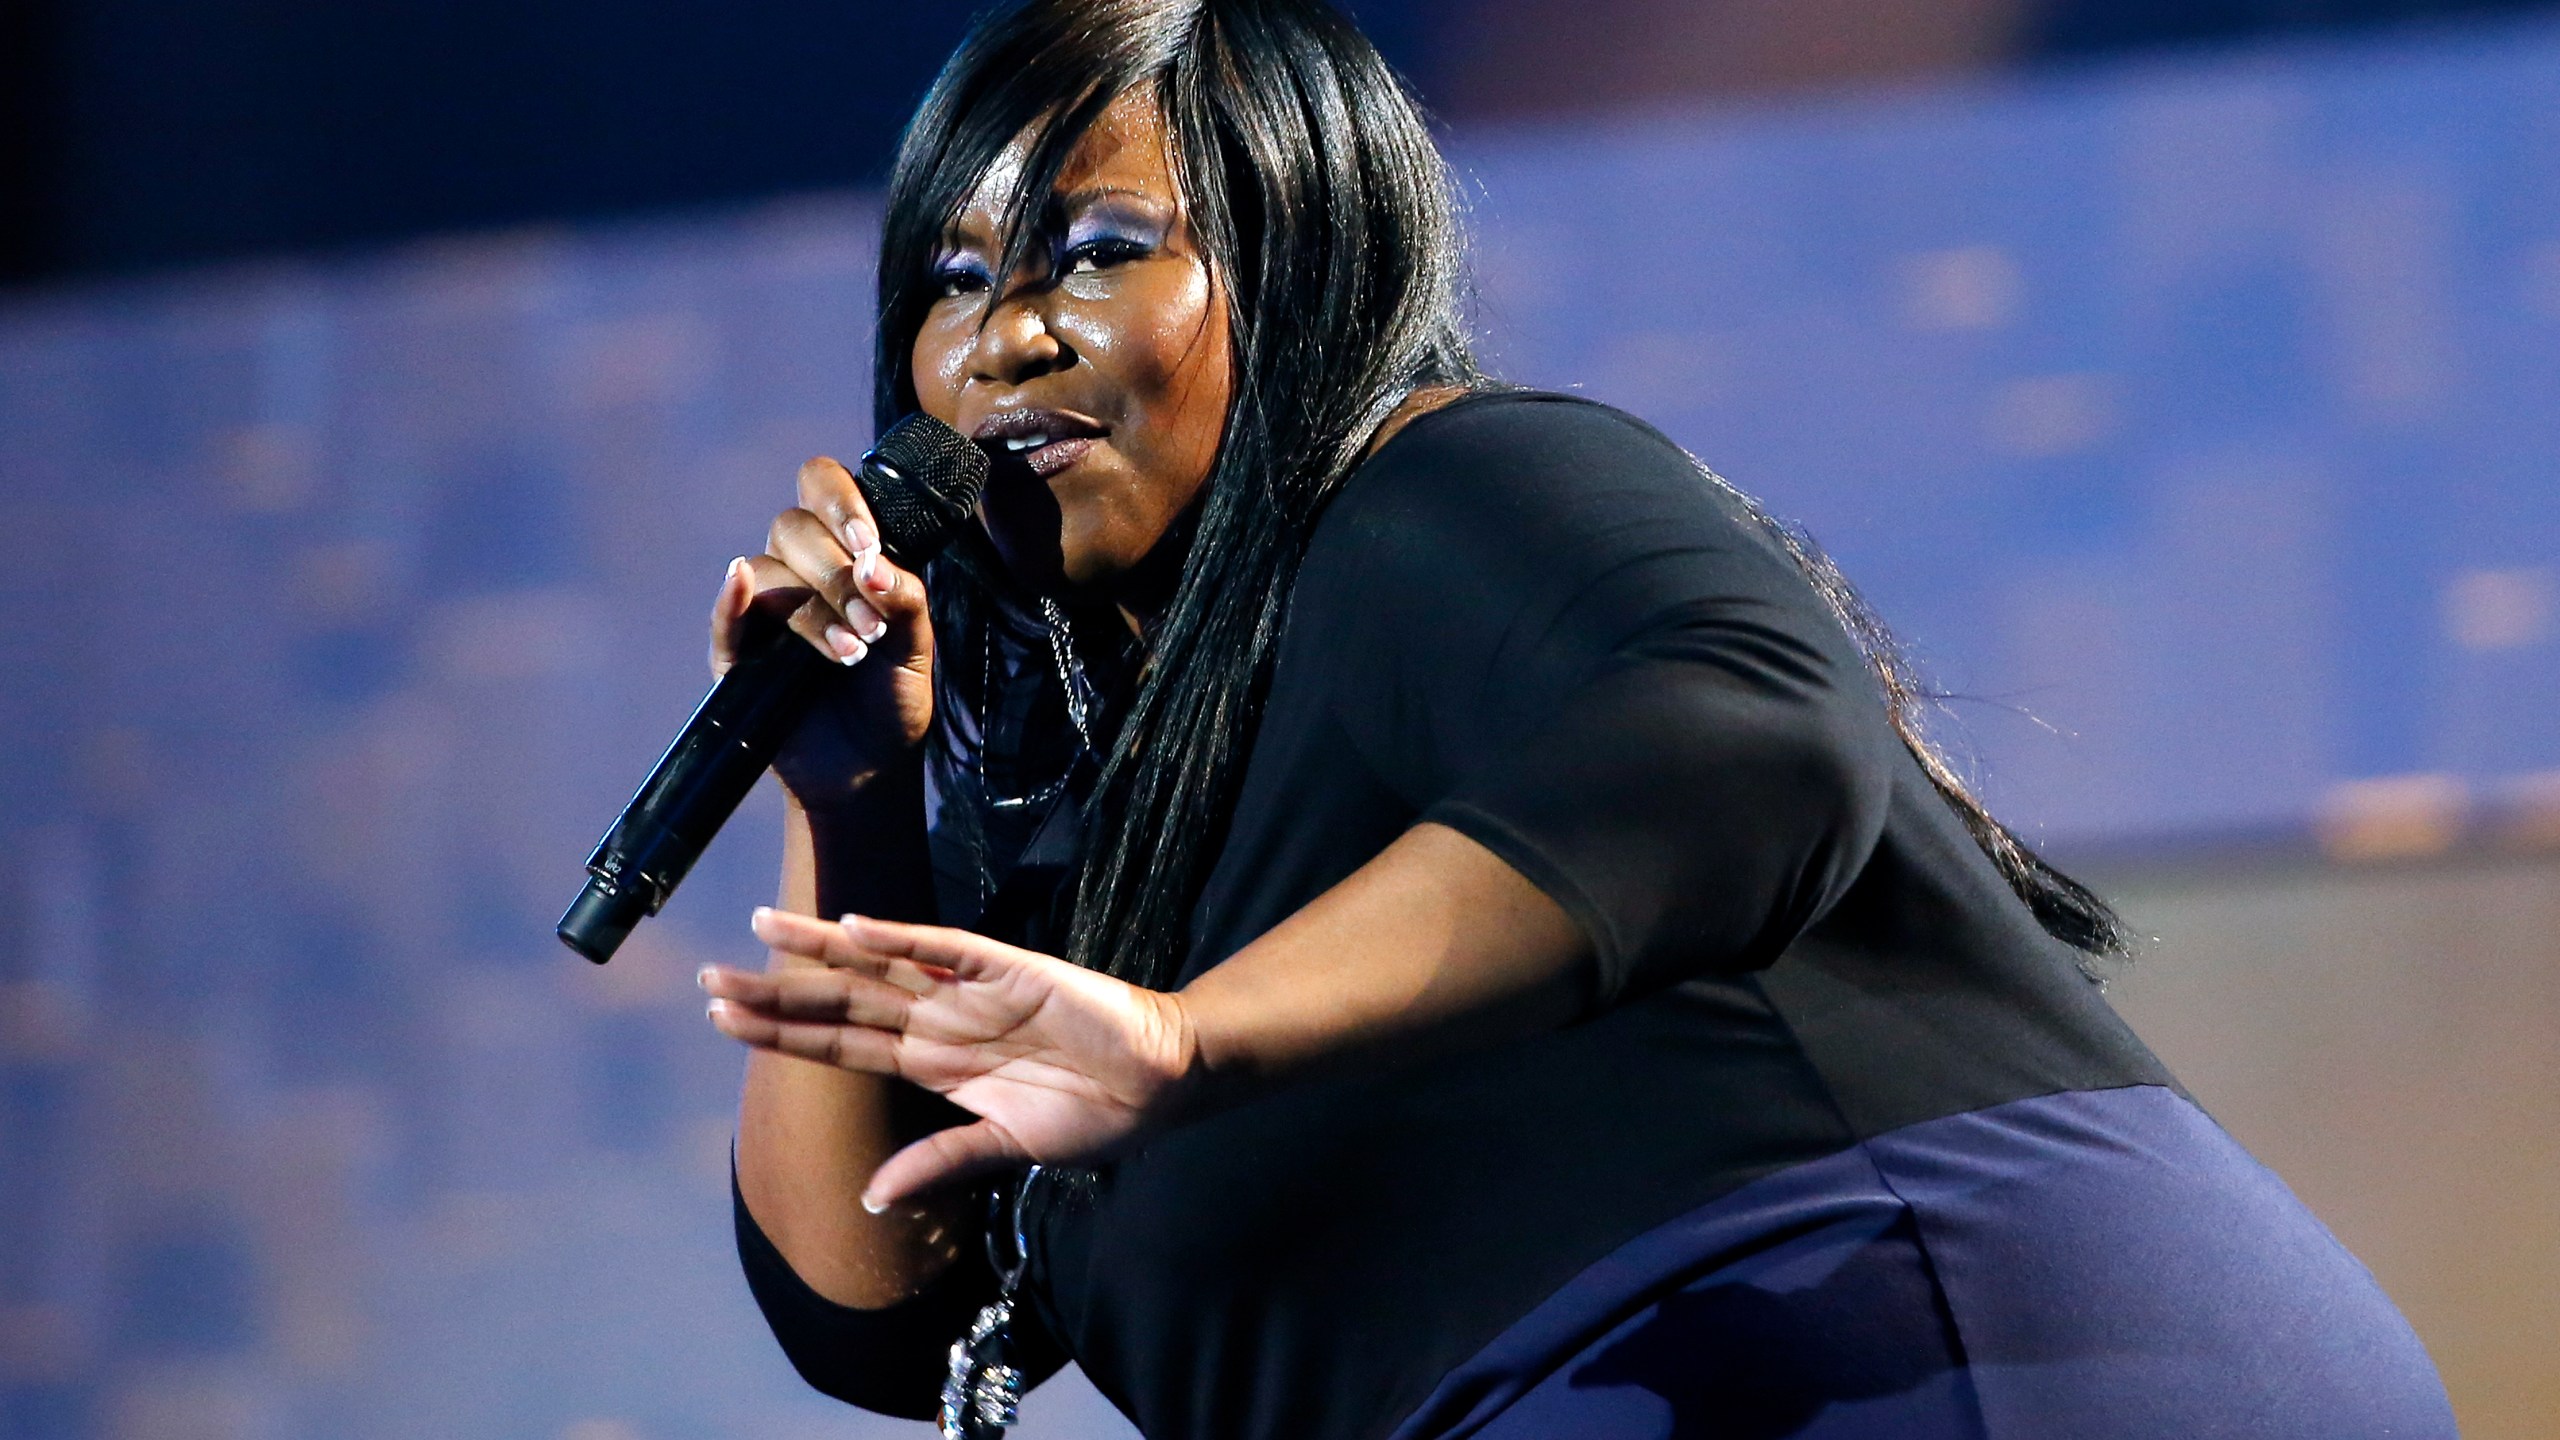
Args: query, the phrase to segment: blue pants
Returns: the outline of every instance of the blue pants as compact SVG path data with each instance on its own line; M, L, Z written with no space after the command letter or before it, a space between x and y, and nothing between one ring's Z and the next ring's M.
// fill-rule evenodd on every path
M1633 1241L1579 1276L1446 1379L1392 1440L1703 1437L1725 1440L2192 1440L2196 1437L2449 1440L2457 1433L2443 1388L2419 1341L2368 1273L2278 1181L2187 1100L2160 1087L2051 1095L1915 1125L1765 1178Z

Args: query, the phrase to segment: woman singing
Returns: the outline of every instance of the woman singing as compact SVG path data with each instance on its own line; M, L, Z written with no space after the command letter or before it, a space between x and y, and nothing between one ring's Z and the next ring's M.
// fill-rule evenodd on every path
M1432 1437L2440 1437L2454 1427L2421 1345L2357 1261L2183 1094L2082 973L2119 944L2114 916L1988 817L1919 736L1905 674L1836 571L1643 422L1593 402L1493 385L1469 361L1456 230L1444 168L1412 103L1366 41L1319 0L1034 0L984 21L942 73L903 141L879 261L877 419L927 411L991 452L982 525L916 575L888 561L847 471L813 460L762 556L733 566L714 610L715 664L762 611L846 664L834 694L777 763L791 799L780 903L754 917L771 968L705 970L714 1024L752 1048L736 1153L740 1250L757 1299L800 1373L833 1396L894 1415L945 1415L951 1434L987 1434L1008 1391L1074 1360L1151 1440L1428 1440Z

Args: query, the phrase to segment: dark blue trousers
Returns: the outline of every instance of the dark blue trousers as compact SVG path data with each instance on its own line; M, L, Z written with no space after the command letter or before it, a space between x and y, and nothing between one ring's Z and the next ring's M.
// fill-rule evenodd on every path
M2187 1100L2161 1087L2056 1094L1915 1125L1765 1178L1630 1243L1574 1280L1448 1378L1392 1440L1709 1437L1725 1440L2196 1440L2200 1437L2450 1440L2457 1432L2443 1388L2420 1342L2365 1268L2266 1170Z

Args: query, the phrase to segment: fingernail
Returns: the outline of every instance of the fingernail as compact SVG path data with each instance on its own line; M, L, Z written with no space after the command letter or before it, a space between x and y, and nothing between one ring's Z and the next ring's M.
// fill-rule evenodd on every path
M823 633L826 641L840 663L849 666L861 660L867 652L866 643L841 624L830 624Z
M860 638L867 644L876 643L885 633L888 627L884 618L872 612L867 626Z
M726 574L727 579L734 580L746 572L748 568L748 562L745 556L737 556L729 564Z
M769 918L773 913L771 907L759 906L751 910L750 923L751 933L761 936Z
M708 990L714 972L713 966L705 965L697 970L695 978L698 987Z
M856 557L857 576L858 582L863 588L885 594L890 587L889 578L879 565L881 553L874 547L860 552Z
M839 917L839 924L843 926L850 926L861 921L862 917L858 914L853 912L846 912Z
M722 1012L725 1002L715 997L706 1004L705 1013L706 1018L716 1023Z
M866 1192L860 1200L865 1211L875 1216L885 1214L889 1208L886 1202L877 1200Z

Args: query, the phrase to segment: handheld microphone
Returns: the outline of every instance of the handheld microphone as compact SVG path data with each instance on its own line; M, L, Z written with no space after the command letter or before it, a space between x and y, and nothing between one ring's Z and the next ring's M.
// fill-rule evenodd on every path
M587 862L588 882L556 927L557 936L574 951L599 964L606 962L643 917L655 914L772 761L836 666L786 627L777 626L748 644L708 693ZM920 570L974 511L987 476L988 458L969 439L929 416L917 412L892 425L862 458L854 476L878 528L884 554L910 570Z

